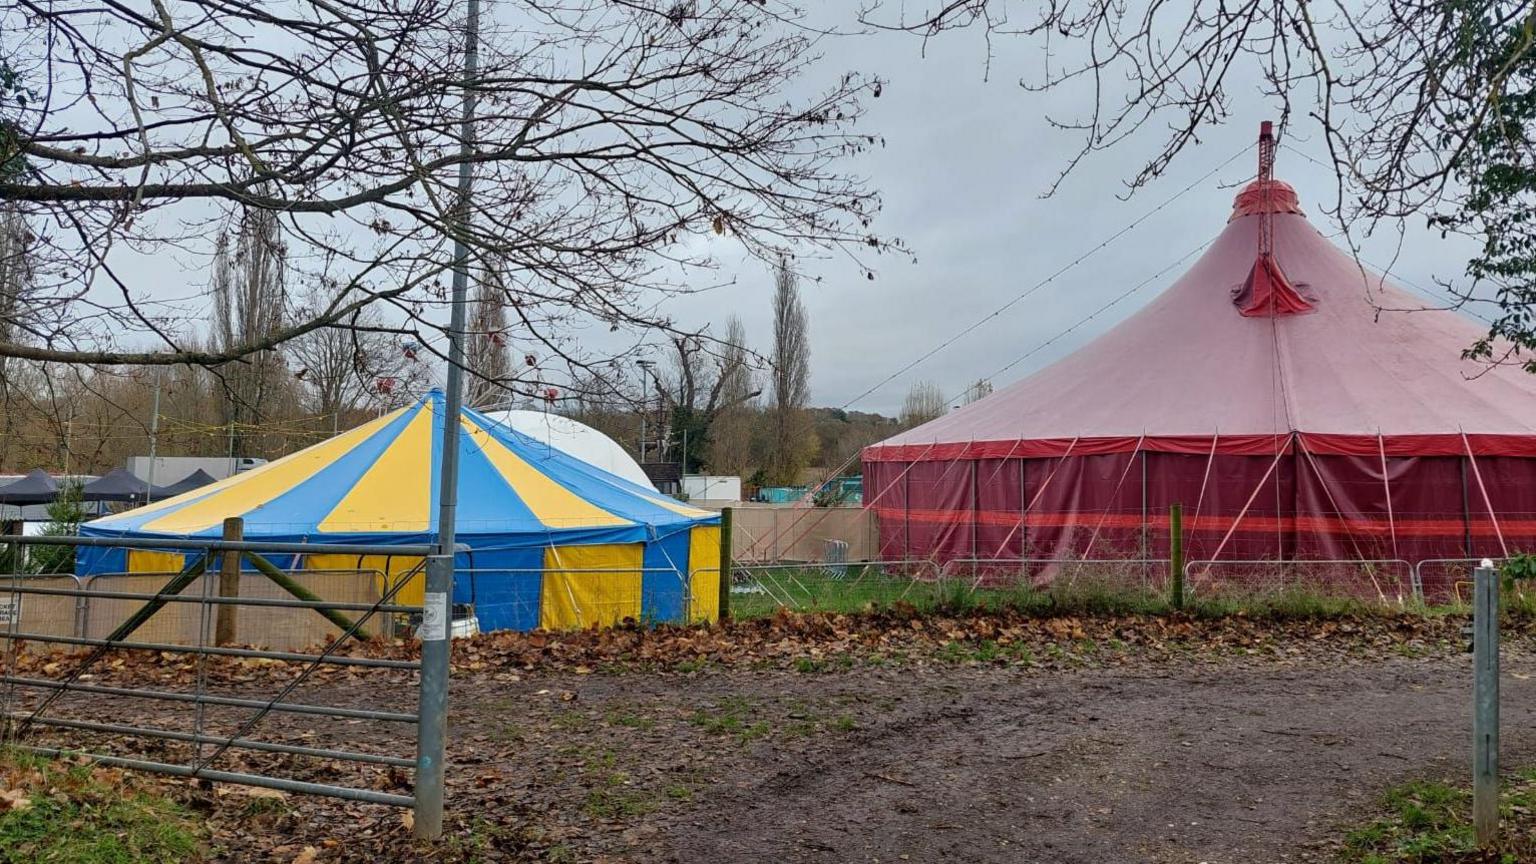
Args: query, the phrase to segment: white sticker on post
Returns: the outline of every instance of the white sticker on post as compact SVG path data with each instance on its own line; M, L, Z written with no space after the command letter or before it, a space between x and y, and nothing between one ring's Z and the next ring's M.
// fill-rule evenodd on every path
M424 598L422 619L417 631L418 638L423 641L441 641L447 638L450 613L448 593L443 592L426 592Z
M16 595L0 597L0 626L10 626L20 622L21 597Z

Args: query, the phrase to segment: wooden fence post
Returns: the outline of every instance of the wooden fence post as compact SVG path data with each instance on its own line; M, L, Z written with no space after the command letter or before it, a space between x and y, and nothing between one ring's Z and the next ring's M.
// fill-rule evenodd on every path
M1170 506L1169 516L1170 548L1170 589L1172 606L1176 609L1182 609L1184 605L1184 563L1182 504L1176 502Z
M733 549L732 533L733 519L733 509L725 506L721 511L720 533L719 584L719 605L718 618L722 622L729 618L730 611L731 568Z
M239 551L226 551L222 558L218 588L218 597L238 597L242 555ZM219 604L217 608L214 639L216 645L222 646L235 642L236 634L238 606L234 604ZM222 539L226 541L239 541L243 539L243 519L238 516L224 519Z

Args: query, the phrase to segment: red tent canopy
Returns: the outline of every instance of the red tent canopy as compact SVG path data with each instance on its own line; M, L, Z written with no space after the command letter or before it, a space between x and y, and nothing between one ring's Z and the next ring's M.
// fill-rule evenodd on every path
M1214 558L1458 558L1536 548L1536 378L1513 365L1490 368L1460 356L1484 331L1455 311L1427 309L1425 302L1364 269L1308 223L1290 186L1267 178L1242 189L1224 231L1185 275L1133 316L1078 351L1004 390L864 450L866 502L879 512L884 557L992 558L1043 557L1106 553L1163 554L1167 508L1177 502L1190 511L1193 553Z

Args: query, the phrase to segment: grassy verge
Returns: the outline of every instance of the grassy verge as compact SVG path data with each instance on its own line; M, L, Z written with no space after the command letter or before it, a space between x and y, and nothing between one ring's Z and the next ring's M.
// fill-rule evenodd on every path
M1477 850L1471 820L1471 794L1469 789L1432 781L1414 781L1388 790L1379 802L1384 815L1345 834L1341 860L1353 864L1474 864L1512 864L1536 860L1536 770L1526 770L1507 779L1501 797L1501 833L1499 841L1492 849Z
M198 821L179 804L159 793L143 779L112 769L37 758L22 751L0 750L0 864L190 864L204 860L203 833Z
M1012 612L1036 615L1160 615L1177 611L1157 572L1106 573L1087 570L1065 573L1047 587L1037 587L1024 580L1002 577L933 579L926 573L915 579L909 574L884 570L878 566L852 564L841 574L832 574L817 568L753 568L742 571L749 581L731 594L732 617L748 619L770 616L780 609L853 614L907 606L921 614L962 614L972 612ZM1263 591L1229 589L1191 592L1181 610L1197 617L1215 618L1233 615L1274 619L1329 618L1385 611L1412 611L1430 614L1465 612L1461 607L1427 607L1407 601L1368 602L1348 597L1332 596L1304 587L1292 586ZM1529 613L1536 604L1510 598L1511 611Z

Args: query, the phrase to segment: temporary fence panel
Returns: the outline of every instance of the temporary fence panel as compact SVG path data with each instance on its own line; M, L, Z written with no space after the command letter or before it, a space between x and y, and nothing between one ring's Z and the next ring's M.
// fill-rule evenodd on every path
M1424 601L1432 605L1445 604L1465 605L1471 602L1473 582L1472 573L1485 560L1492 560L1497 568L1504 560L1494 555L1486 559L1472 558L1456 558L1426 559L1415 563L1413 576L1416 587Z
M938 565L931 561L876 561L850 563L829 568L826 563L732 563L731 617L747 619L769 615L782 608L794 611L854 612L885 607L897 602L921 602L938 598L941 579ZM718 586L720 568L703 568L692 573L689 580L695 583L712 582Z
M239 644L281 650L296 650L326 642L341 632L340 627L319 615L294 616L286 604L244 603L231 615L236 627L233 641ZM178 571L155 573L99 574L83 578L82 635L101 639L143 603L135 597L118 595L153 594ZM323 601L365 605L377 602L389 587L382 572L370 570L289 570L284 573L305 590ZM192 604L168 603L139 628L137 634L145 640L185 645L195 644L201 637L203 610ZM251 601L287 601L292 595L263 574L243 570L238 576L236 596ZM186 596L217 597L221 576L206 573L185 589ZM393 634L396 616L379 615L359 630L362 638Z
M850 558L858 561L889 556L879 547L873 512L854 506L818 507L808 506L767 506L749 505L733 506L733 559L745 561L820 561L827 539L848 542Z
M1221 596L1264 597L1290 594L1352 599L1369 603L1402 606L1417 600L1413 565L1400 559L1357 560L1353 559L1325 560L1304 559L1291 561L1191 560L1185 565L1185 589L1191 596Z
M1132 593L1165 593L1168 586L1169 559L1110 558L1077 559L1017 558L977 558L973 559L957 559L944 563L940 569L942 577L968 580L975 589L998 589L1031 588L1041 590L1056 588L1087 589Z

